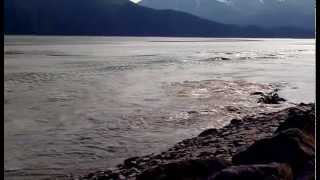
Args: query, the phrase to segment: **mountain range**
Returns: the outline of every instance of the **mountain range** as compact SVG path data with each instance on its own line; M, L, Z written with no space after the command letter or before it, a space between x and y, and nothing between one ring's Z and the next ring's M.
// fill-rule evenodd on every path
M172 10L157 10L139 5L127 0L27 0L4 0L4 33L9 34L55 35L97 35L120 36L186 36L209 37L314 37L314 31L309 29L292 27L262 28L258 26L243 26L220 23L193 15L188 13Z
M255 25L263 27L276 27L291 26L300 28L311 29L315 29L315 0L143 0L138 3L143 6L158 9L170 9L190 13L200 17L215 21L229 24L244 25Z

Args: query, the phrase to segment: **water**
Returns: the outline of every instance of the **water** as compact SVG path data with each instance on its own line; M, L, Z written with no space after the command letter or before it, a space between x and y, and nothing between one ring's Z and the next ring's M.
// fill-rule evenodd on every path
M4 59L4 164L6 179L39 179L47 177L58 177L63 178L70 173L79 174L114 166L129 157L162 151L179 141L196 135L204 129L212 127L220 128L231 120L230 119L252 113L270 111L280 109L293 103L304 102L315 102L315 39L223 39L205 38L101 37L53 37L5 36ZM280 95L289 101L282 105L265 105L256 103L257 97L249 94L255 91L270 91L275 87L280 89Z

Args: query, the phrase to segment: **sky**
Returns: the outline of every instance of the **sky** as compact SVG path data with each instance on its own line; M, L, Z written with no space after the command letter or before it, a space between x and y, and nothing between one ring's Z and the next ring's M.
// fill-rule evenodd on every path
M142 0L131 0L131 1L136 3Z

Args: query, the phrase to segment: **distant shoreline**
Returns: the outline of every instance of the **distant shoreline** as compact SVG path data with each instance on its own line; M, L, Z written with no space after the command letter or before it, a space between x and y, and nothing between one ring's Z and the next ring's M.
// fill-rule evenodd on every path
M316 37L315 36L313 37L241 37L237 36L223 37L201 36L155 36L143 36L123 35L53 35L35 34L4 34L4 37L9 36L23 37L21 36L29 37L33 37L31 36L38 37L126 37L126 38L130 37L137 38L202 38L207 39L205 38L224 39L314 39L315 41ZM209 42L207 41L196 41L197 42ZM158 41L161 42L171 42L169 41ZM185 41L175 41L178 42L187 42ZM259 41L257 40L252 40L255 41ZM156 41L151 41L154 42L158 42ZM194 42L194 41L190 41L190 42Z

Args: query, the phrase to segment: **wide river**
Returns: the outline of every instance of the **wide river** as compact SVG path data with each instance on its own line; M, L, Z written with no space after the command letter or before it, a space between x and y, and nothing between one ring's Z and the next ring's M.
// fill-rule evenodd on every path
M114 166L128 157L160 152L183 139L193 137L206 128L220 128L233 118L262 111L272 111L294 103L315 101L315 39L230 39L208 38L171 38L149 37L66 37L4 36L4 159L5 179L39 179L47 177L58 177L63 178L67 175L85 173L91 170L103 169ZM280 88L279 94L288 101L281 105L266 105L257 103L257 97L249 94L256 91L270 91L274 88Z

